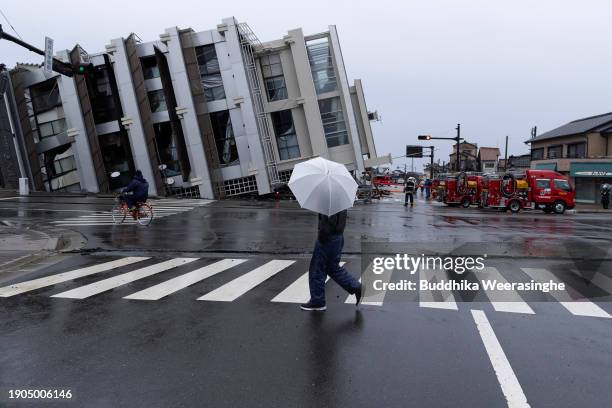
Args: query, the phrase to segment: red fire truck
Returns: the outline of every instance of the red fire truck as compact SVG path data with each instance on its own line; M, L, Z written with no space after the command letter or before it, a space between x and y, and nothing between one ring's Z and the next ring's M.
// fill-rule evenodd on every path
M575 192L566 176L550 170L527 170L525 174L517 175L510 173L503 175L488 175L483 177L481 196L480 202L482 207L498 208L507 209L515 213L523 209L542 209L548 213L553 212L561 214L567 209L575 207Z
M471 204L480 204L482 184L482 175L468 174L462 172L457 175L447 176L445 182L442 201L449 206L461 205L463 208L468 208Z

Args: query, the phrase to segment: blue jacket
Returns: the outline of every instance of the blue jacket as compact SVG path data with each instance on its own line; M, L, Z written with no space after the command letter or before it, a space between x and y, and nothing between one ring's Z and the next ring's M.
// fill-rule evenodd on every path
M134 198L138 201L146 201L148 197L148 191L149 185L147 181L143 177L135 176L132 180L128 185L123 191L126 192L132 192Z

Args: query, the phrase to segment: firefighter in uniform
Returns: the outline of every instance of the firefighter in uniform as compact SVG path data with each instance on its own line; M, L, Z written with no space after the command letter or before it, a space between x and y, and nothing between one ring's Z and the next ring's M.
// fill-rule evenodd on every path
M405 195L405 201L404 206L408 206L408 199L410 199L410 206L412 207L414 204L414 197L413 197L416 191L416 179L413 177L409 177L406 181L404 189Z

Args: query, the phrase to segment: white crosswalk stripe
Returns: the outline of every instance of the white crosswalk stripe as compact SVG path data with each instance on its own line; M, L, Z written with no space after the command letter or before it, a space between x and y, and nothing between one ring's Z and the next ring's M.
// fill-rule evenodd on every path
M142 300L158 300L164 297L194 284L200 281L215 275L242 263L247 259L224 259L222 260L198 269L148 288L125 297L125 299Z
M74 289L51 296L57 298L63 298L82 299L107 291L126 284L174 268L197 260L199 258L175 258L170 260L159 263L113 277Z
M577 301L573 300L568 291L551 291L550 294L564 307L571 313L578 316L584 316L608 318L612 318L612 316L596 304L587 300L583 300ZM551 272L546 269L538 268L520 268L534 280L540 282L545 282L552 281L558 283L562 282Z
M105 272L111 272L121 268L129 271L55 294L50 297L57 298L84 299L119 287L199 260L199 258L175 258L144 266L137 263L152 259L148 257L124 257L74 269L31 280L0 287L0 298L10 297L68 282L78 285L77 279ZM184 273L128 295L123 299L156 301L248 261L248 259L238 259L231 258L216 260L202 267L186 266ZM238 277L197 298L204 301L232 302L289 267L304 264L300 261L275 259L268 261L261 266L248 268ZM502 284L508 282L499 269L494 267L487 267L482 271L474 274L481 284L481 287L494 309L499 312L535 314L531 306L522 299L517 291L487 290L482 284L485 279L494 280ZM570 287L564 292L549 292L551 296L573 315L606 318L612 318L610 314L597 304L583 298ZM307 271L271 299L271 303L305 303L310 299ZM453 291L437 290L420 290L419 295L419 306L423 308L444 309L458 311L459 308ZM547 269L537 268L519 268L534 280L542 283L550 281L561 283L560 279ZM449 280L444 270L428 270L422 268L419 272L419 278L433 283ZM612 278L598 272L589 277L589 282L610 293L612 289ZM364 293L363 305L383 306L386 290L370 294ZM355 304L354 294L345 298L344 303ZM383 282L390 282L391 271L388 276L378 275ZM469 302L461 307L470 308Z
M57 274L12 285L6 287L0 288L0 297L8 297L65 282L79 278L115 269L149 259L148 257L127 257L107 262Z
M207 294L197 299L199 300L216 301L222 301L231 302L271 277L294 263L296 261L288 260L273 260L243 275Z
M271 302L288 303L294 303L299 304L308 302L310 298L309 283L309 272L306 272L284 290L272 299ZM340 262L340 266L346 265L346 262ZM329 275L326 278L326 283L330 280Z
M422 290L419 293L419 303L420 307L441 309L458 310L457 304L453 294L451 291L443 290L438 291ZM446 280L445 271L441 270L430 270L426 268L420 268L419 273L420 279L426 280L429 282L438 282Z
M485 292L491 303L496 311L504 312L519 313L533 314L535 313L531 307L525 302L523 300L518 293L512 290L508 291L494 290L496 291L489 290L485 288ZM500 273L497 268L491 267L486 267L481 271L475 272L475 275L481 283L481 288L484 279L495 280L500 283L508 283L506 279Z
M213 202L213 200L199 199L161 199L153 200L149 200L153 208L154 219L158 219L190 211L198 207L205 206ZM111 211L109 210L77 216L65 218L61 220L50 222L58 226L94 226L117 225L135 225L138 223L128 215L121 224L115 224Z

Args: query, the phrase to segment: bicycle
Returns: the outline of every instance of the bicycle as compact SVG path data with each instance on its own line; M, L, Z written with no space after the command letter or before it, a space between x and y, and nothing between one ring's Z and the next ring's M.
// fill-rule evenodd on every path
M139 225L146 226L150 225L154 217L153 206L148 202L140 203L136 203L135 208L129 209L126 201L121 199L121 195L116 195L115 200L116 201L111 211L114 224L121 224L129 214Z

